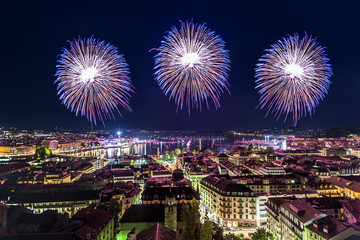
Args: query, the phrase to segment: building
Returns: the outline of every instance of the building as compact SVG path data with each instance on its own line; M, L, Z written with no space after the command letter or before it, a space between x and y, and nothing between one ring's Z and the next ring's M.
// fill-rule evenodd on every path
M178 231L174 231L167 227L159 223L157 223L157 224L143 231L136 235L136 237L128 238L128 240L147 240L151 239L156 240L167 240L171 239L176 240L180 240L181 235L180 235Z
M171 230L176 231L177 227L177 208L175 200L175 195L171 193L169 193L166 197L165 213L164 222L164 226L171 229Z
M101 190L87 190L83 191L59 192L44 192L40 194L35 192L17 192L11 193L8 199L6 204L12 206L23 206L33 211L38 214L43 212L47 210L56 210L60 213L67 213L70 217L74 215L77 211L90 205L95 204L100 202L100 194Z
M217 163L221 163L221 162L229 160L229 155L228 155L224 153L221 153L217 155L216 159Z
M65 231L73 231L73 226L77 225L81 227L76 230L75 234L81 238L81 239L112 240L115 238L115 215L111 212L98 209L85 208L80 210L71 218L71 222L65 227Z
M218 222L221 226L230 227L251 227L253 228L257 226L256 215L256 195L251 189L238 182L233 182L231 177L224 175L211 175L201 180L201 186L200 190L201 200L200 208L203 214L208 216L212 220Z
M151 227L155 226L159 223L165 225L165 218L166 220L165 209L166 205L162 204L152 204L154 205L146 204L138 205L134 204L127 210L120 220L120 232L117 236L117 240L126 240L135 227L137 232L141 232ZM182 226L181 214L182 210L182 204L178 204L175 211L173 211L171 217L175 216L176 211L176 216L177 227L181 228ZM170 210L168 207L167 209L169 212ZM169 221L166 222L169 223Z
M132 183L135 179L135 174L133 170L132 169L128 169L126 170L120 170L112 171L113 176L113 180L114 182L123 181L127 182L128 181L132 181Z
M316 220L326 216L326 215L308 205L299 199L287 198L270 198L266 204L268 211L268 228L270 232L274 235L275 239L287 239L292 240L307 239L306 226L311 225L315 219Z
M170 193L174 195L175 200L176 204L181 204L190 202L191 200L195 198L195 199L200 200L200 196L198 192L191 187L191 185L165 185L161 186L151 185L147 185L144 190L142 194L142 198L141 199L143 204L166 204L166 196L170 194Z
M48 147L50 150L54 150L58 149L58 143L60 143L56 140L44 140L43 142L42 140L42 144L44 147Z
M310 198L318 198L319 196L318 194L313 192L307 191L298 191L296 192L285 192L271 193L273 194L267 193L256 193L257 198L256 201L256 206L257 218L256 216L257 222L257 226L263 226L267 225L267 211L266 204L265 204L268 200L270 198L283 198L292 197L309 199Z
M287 192L293 192L302 191L303 187L301 183L298 178L293 175L284 175L286 176L278 175L269 176L259 175L250 175L246 176L239 176L233 177L233 181L238 182L247 186L256 193L264 193Z
M326 181L334 186L335 186L337 195L350 198L353 199L360 199L360 177L358 176L341 176L343 177L336 176L332 176L334 177L327 178Z
M331 216L326 216L319 219L314 220L312 223L306 226L307 231L307 239L310 240L341 240L345 239L350 236L353 235L357 236L359 240L360 238L360 231L351 226L347 226L342 223Z
M283 166L278 166L272 165L274 166L268 166L260 167L259 170L260 174L267 175L286 175L286 172Z
M108 202L112 200L116 200L122 207L122 211L118 214L120 218L125 212L132 204L139 204L140 202L140 195L141 190L139 185L131 182L116 182L114 188L106 189L105 189L101 191L101 202Z
M357 225L360 224L360 200L353 200L345 204L344 205L344 215L347 221L351 224Z

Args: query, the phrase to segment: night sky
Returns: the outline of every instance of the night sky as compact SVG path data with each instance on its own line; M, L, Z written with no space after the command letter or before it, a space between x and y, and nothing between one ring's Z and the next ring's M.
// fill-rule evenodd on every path
M70 46L67 41L79 37L94 37L110 43L118 48L120 53L124 54L130 68L132 81L136 92L130 101L133 112L122 111L122 117L116 114L116 120L107 120L105 129L132 128L167 130L183 129L190 130L224 130L271 127L290 127L292 122L289 118L285 124L282 117L277 121L273 114L265 118L266 110L256 109L259 95L255 89L254 69L258 59L264 54L264 50L286 35L298 32L302 37L305 31L310 35L315 36L320 45L325 46L334 74L328 95L320 104L312 118L307 117L299 120L298 127L311 127L360 126L360 113L359 109L360 95L360 20L359 13L360 3L356 1L257 1L253 0L243 1L204 0L178 1L78 1L7 1L2 3L0 8L1 44L0 63L1 74L0 101L1 105L0 126L13 126L21 128L52 129L57 126L62 128L85 129L92 128L85 117L78 117L59 102L54 82L57 60L62 48ZM204 105L203 112L192 111L190 117L186 110L176 112L176 104L163 94L154 79L153 70L155 52L148 52L152 48L159 47L164 34L174 25L179 26L179 20L191 19L198 23L205 23L226 42L226 48L230 51L231 69L229 81L231 94L224 94L221 99L221 108L216 111L213 104L208 111ZM94 129L104 129L101 124Z

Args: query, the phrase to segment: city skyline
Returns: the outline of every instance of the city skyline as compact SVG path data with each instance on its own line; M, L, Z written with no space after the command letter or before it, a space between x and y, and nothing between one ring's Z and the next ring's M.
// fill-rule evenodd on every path
M360 50L356 45L360 35L357 29L356 12L358 3L337 5L336 1L311 3L310 1L294 2L292 6L284 1L271 2L245 2L237 3L230 1L219 3L212 1L200 1L189 3L184 2L175 8L171 5L141 2L140 7L132 2L100 4L91 1L87 4L63 2L60 6L50 3L34 3L17 8L11 3L5 3L6 13L1 16L5 37L0 40L3 46L7 46L0 58L3 69L3 85L0 91L0 100L4 103L0 120L1 125L23 128L54 128L91 129L91 124L83 117L77 117L57 99L55 82L56 62L62 48L69 46L67 41L79 37L85 38L93 36L111 43L125 56L131 72L130 76L136 92L130 99L132 112L121 111L122 115L115 115L116 121L106 120L105 127L100 124L93 129L137 128L144 129L174 130L178 129L195 130L224 130L271 127L291 127L291 121L284 122L282 117L277 122L274 115L270 114L265 118L266 110L257 109L259 95L255 89L255 68L257 61L269 47L287 34L299 33L301 37L305 32L315 38L325 48L334 72L329 92L316 110L314 116L300 119L298 126L311 128L322 127L359 127L359 113L357 112L358 90L356 79L359 76L357 54ZM186 109L177 112L175 103L162 93L156 83L153 70L155 53L148 51L160 46L164 34L174 26L178 26L180 20L189 20L204 24L222 37L230 54L231 70L229 75L230 95L225 92L220 99L221 108L217 111L211 103L209 110L204 106L202 112L194 111L189 115Z

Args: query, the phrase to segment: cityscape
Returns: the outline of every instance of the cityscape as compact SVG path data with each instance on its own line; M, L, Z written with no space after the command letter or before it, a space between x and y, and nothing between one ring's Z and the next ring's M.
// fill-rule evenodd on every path
M0 62L1 73L0 106L0 240L308 240L360 240L360 168L359 59L360 22L357 17L360 4L355 1L265 0L243 1L228 0L156 1L7 1L3 3L0 18L2 32Z

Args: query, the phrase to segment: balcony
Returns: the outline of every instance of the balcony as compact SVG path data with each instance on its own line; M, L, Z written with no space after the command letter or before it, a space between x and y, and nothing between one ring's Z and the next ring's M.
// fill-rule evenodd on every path
M224 210L220 209L220 212L226 214L231 214L231 211L229 210Z
M221 207L226 208L230 208L232 207L225 204L220 204Z

